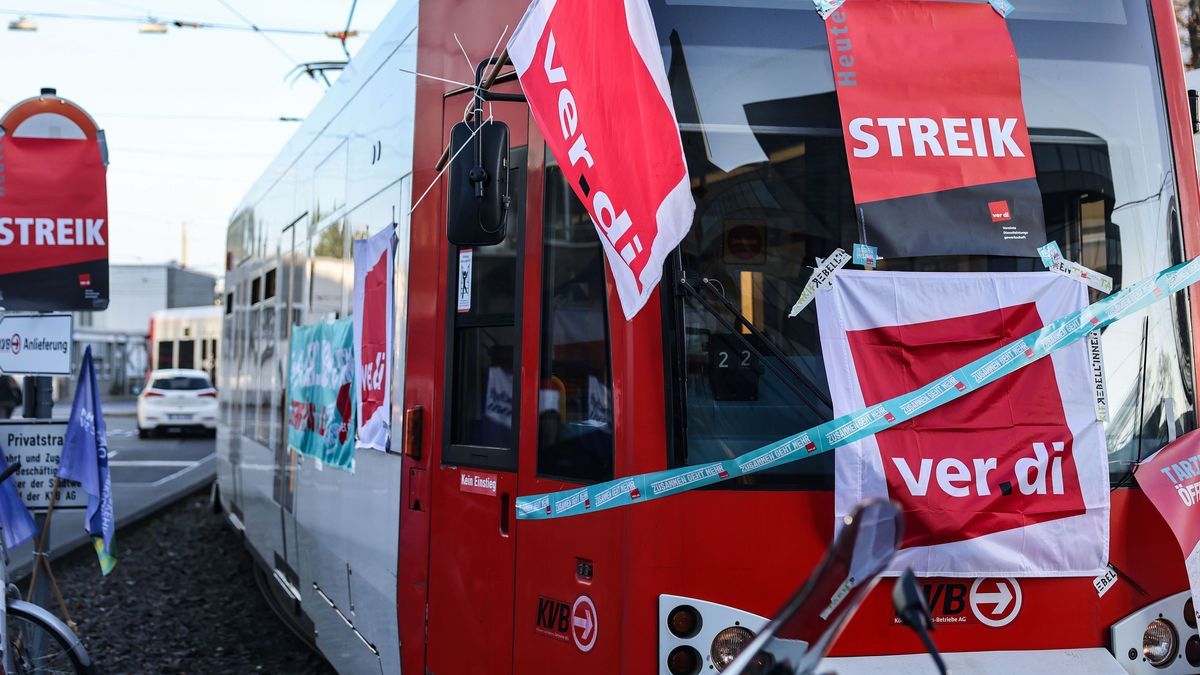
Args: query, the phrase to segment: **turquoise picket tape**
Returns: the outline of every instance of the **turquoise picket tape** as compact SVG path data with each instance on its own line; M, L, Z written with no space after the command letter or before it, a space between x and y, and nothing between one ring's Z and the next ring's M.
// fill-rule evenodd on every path
M630 505L680 493L811 457L895 426L975 391L1085 337L1091 332L1130 315L1200 280L1200 257L1172 267L1053 322L915 390L817 426L727 460L631 476L576 489L519 497L516 501L517 519L535 520L571 516Z

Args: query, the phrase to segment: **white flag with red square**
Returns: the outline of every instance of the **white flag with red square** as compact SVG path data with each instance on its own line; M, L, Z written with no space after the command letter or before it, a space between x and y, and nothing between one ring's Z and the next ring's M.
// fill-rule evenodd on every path
M1104 430L1095 413L1087 341L1080 341L979 390L886 431L836 450L835 511L839 522L862 499L885 496L905 510L906 532L894 570L911 567L921 575L989 577L1038 576L1096 576L1107 565L1109 534L1109 490ZM842 271L830 291L817 296L821 344L835 415L846 414L933 383L955 370L1088 304L1085 286L1048 272L992 274ZM1011 358L1030 358L1017 350ZM907 404L920 407L920 398Z

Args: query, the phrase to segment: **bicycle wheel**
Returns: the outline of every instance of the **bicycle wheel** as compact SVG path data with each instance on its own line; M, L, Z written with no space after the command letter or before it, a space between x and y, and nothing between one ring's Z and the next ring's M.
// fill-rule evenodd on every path
M16 675L90 674L92 670L91 661L79 640L70 629L53 615L39 606L16 600L10 600L7 609L7 625L9 646Z

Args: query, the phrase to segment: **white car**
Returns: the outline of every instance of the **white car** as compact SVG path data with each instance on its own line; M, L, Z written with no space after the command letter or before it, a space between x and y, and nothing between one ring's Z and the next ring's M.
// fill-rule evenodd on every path
M205 371L186 369L164 369L152 371L146 387L137 398L137 425L140 438L146 438L152 433L170 428L201 430L212 436L216 434L218 411L217 392Z

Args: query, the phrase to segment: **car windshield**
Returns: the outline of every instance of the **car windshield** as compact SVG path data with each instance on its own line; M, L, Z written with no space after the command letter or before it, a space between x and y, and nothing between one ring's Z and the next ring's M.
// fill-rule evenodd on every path
M212 386L207 378L196 376L172 376L155 378L152 383L150 388L158 390L179 391L201 390L208 389Z
M787 318L818 256L853 248L858 229L824 24L810 4L765 0L651 0L697 206L693 225L674 262L691 278L709 281L699 296L664 293L679 429L671 449L673 466L728 459L829 419L828 394L815 309ZM1019 57L1023 97L1047 231L1066 257L1112 277L1116 291L1182 260L1182 244L1162 88L1150 15L1145 0L1029 0L1020 3L1007 22ZM1181 293L1173 302L1162 303L1104 330L1102 342L1110 403L1106 430L1111 477L1123 483L1133 463L1194 426L1187 300ZM1015 272L1044 270L1038 259L964 255L883 260L880 269L911 271ZM740 487L783 485L831 489L833 453L740 479ZM722 296L779 350L774 353L758 336L738 327L716 296ZM797 371L812 387L787 386L788 371Z

